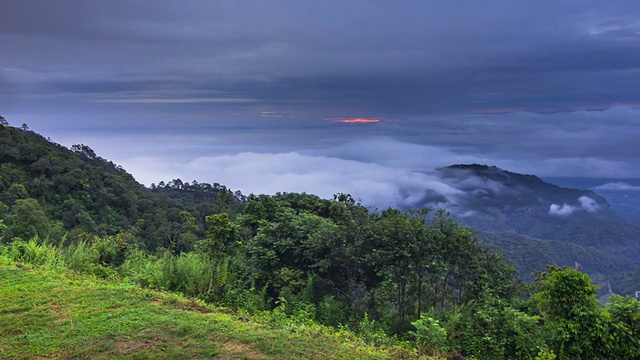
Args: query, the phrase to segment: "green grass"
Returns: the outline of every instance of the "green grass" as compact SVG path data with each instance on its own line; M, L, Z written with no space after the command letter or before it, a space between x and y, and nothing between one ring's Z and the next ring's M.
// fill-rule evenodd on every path
M274 329L266 324L240 317L224 310L217 310L201 302L174 294L145 289L121 282L101 280L82 275L38 269L33 270L0 264L0 359L58 358L63 359L195 359L219 358L224 359L382 359L414 357L410 351L399 349L381 349L364 344L351 334L319 326L299 327L292 330Z

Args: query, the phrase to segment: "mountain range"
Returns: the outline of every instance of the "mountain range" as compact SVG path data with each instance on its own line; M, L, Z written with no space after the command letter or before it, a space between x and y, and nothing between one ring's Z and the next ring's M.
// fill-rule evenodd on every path
M465 190L465 194L456 203L453 213L460 222L477 230L479 239L500 249L507 259L513 262L525 279L531 280L534 272L544 270L546 264L577 267L591 275L596 281L605 282L620 274L634 270L640 265L640 228L626 220L602 195L590 189L574 189L553 184L533 175L518 174L492 166L473 164L444 167L436 170L443 178Z

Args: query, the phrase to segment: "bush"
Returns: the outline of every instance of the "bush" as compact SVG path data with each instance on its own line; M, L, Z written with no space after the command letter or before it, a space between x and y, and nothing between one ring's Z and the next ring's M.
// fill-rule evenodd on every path
M118 273L113 269L103 266L100 260L100 254L97 248L88 243L86 240L81 240L76 243L69 246L62 253L62 257L67 268L73 271L88 274L105 279L114 279L118 278Z
M366 342L378 346L384 345L388 345L392 343L392 338L387 335L387 333L382 325L374 319L369 318L369 315L365 313L364 317L358 324L358 335Z
M59 249L53 245L48 243L39 244L37 235L30 240L26 242L19 238L15 238L8 246L4 247L3 251L5 258L11 262L19 263L27 265L40 266L46 265L50 267L54 267L58 266L60 261L59 257L60 253Z
M342 324L345 324L348 320L348 308L344 303L337 300L332 296L327 295L323 299L317 306L317 319L321 324L337 327Z
M132 235L129 233L123 233L121 232L114 236L109 236L101 237L93 236L91 241L93 246L97 251L99 255L99 260L101 264L105 266L114 265L121 265L125 260L128 243L132 240Z
M168 250L163 252L162 256L155 261L154 261L151 274L151 287L161 290L167 290L169 291L175 289L176 269L176 263L175 256Z
M473 356L479 359L489 359L493 360L506 359L533 359L542 347L546 346L543 333L537 317L529 315L515 308L506 305L499 300L492 299L484 303L477 303L473 302L465 306L460 317L455 319L456 327L445 326L451 329L455 345L463 350L465 355Z
M422 352L434 356L440 355L449 351L449 345L447 339L447 332L440 324L438 320L432 318L421 314L420 319L410 323L417 329L414 331L410 331L409 334L415 337L416 344Z
M26 264L37 265L44 265L50 257L55 257L56 249L51 245L43 244L39 244L36 236L24 245L23 249L23 253L20 261Z

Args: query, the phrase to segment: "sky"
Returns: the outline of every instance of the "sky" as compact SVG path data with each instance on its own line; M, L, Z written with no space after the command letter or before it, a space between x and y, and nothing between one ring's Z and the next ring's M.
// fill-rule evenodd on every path
M431 173L434 168L459 163L490 164L512 171L551 177L640 178L640 34L640 1L538 0L323 1L269 0L237 1L41 0L4 0L0 2L0 112L14 127L23 124L63 145L87 144L103 157L118 163L145 185L176 179L222 184L244 193L307 192L326 197L345 191L374 206L410 204L427 190L450 194L457 190Z

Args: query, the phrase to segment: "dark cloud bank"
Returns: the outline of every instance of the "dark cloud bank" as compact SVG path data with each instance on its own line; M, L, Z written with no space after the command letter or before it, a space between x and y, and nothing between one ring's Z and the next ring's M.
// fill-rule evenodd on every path
M426 193L454 202L462 187L442 181L431 170L455 163L491 164L513 171L546 176L580 176L639 179L640 98L640 3L633 1L411 1L406 2L334 1L311 2L285 1L56 1L6 0L0 3L0 111L14 126L24 123L63 144L87 143L103 156L120 163L145 184L175 178L222 183L245 192L305 191L327 197L338 192L350 192L371 206L406 206L419 202ZM574 209L558 203L557 214ZM370 119L366 122L339 122L351 119ZM568 206L587 206L578 201Z

